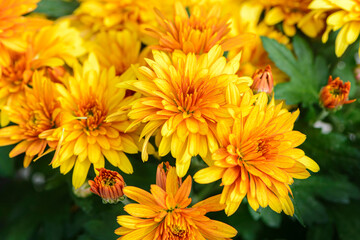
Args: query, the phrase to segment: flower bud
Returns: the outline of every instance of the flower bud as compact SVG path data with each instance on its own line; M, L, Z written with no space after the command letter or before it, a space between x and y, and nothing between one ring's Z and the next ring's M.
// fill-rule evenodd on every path
M88 182L90 186L90 191L98 195L102 198L104 204L105 203L116 203L123 200L124 196L123 189L125 185L123 178L118 172L105 169L106 168L101 168L96 170L100 171L99 172L98 176L94 177L94 181L90 180Z
M166 183L167 175L170 170L173 167L167 162L165 162L165 170L164 167L164 162L163 162L159 164L157 168L156 179L156 185L157 185L162 188L162 189L166 191ZM178 177L177 176L177 180L178 186L181 186L182 182L182 179Z
M271 69L270 65L267 65L265 69L257 69L253 75L252 77L253 79L253 83L251 87L252 90L256 93L260 92L264 92L268 94L271 94L273 90L273 78Z
M334 109L336 110L342 107L342 105L351 103L355 101L357 99L349 100L348 97L350 90L351 86L350 82L343 83L343 81L338 77L334 79L330 75L328 82L328 84L321 89L320 94L320 102L323 107L327 109Z

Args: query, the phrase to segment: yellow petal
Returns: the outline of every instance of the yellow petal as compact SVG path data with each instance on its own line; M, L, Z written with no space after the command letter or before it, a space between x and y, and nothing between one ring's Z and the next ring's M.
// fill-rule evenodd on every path
M315 161L310 158L306 156L303 156L303 157L296 160L301 163L307 168L313 172L318 172L320 169L318 165Z
M87 160L81 162L80 161L76 161L73 173L72 179L72 183L75 189L79 188L84 183L88 173L89 167L90 169L91 162Z
M212 167L205 168L198 171L194 176L194 180L199 183L202 184L206 184L219 180L223 175L225 171L225 169L224 168L220 168L216 166L210 166Z

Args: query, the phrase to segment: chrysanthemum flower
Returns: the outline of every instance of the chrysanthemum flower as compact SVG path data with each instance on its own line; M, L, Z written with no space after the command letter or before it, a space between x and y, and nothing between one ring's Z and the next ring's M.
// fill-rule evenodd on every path
M131 164L125 153L138 153L138 148L133 139L139 136L133 133L134 128L128 130L126 134L124 132L130 124L127 115L127 110L128 106L137 96L125 97L125 90L114 87L119 83L120 78L115 76L115 71L114 67L109 69L101 70L95 56L91 53L82 67L78 65L74 65L74 77L69 77L67 86L58 83L57 88L61 96L58 100L61 102L62 114L62 123L52 137L59 140L59 144L52 163L53 168L60 166L61 173L66 174L74 167L73 176L73 184L75 188L80 187L84 182L90 167L93 163L94 168L103 168L105 163L105 157L112 165L119 167L124 173L132 173L133 169ZM116 117L109 118L113 113L117 113Z
M305 17L310 11L308 7L311 1L312 0L295 0L291 1L283 0L262 0L261 2L268 10L265 14L265 23L269 25L274 25L278 23L282 22L283 30L287 36L294 36L296 32L296 26L299 22L304 21ZM317 33L323 29L324 25L319 22L314 26L315 22L313 22L314 18L307 18L306 20L307 22L301 24L302 28L306 34L307 32L311 33L314 31Z
M237 232L234 228L224 223L209 218L204 215L208 212L219 211L223 209L223 205L219 204L219 195L207 199L196 204L190 208L188 208L191 202L189 195L191 190L192 180L190 175L179 188L176 172L174 168L170 168L166 181L166 190L156 185L151 185L150 193L135 187L125 187L124 192L127 197L139 203L125 205L124 209L129 215L118 216L117 221L122 226L114 231L118 235L123 235L118 240L144 240L163 239L196 240L224 240L235 236Z
M215 125L218 120L227 116L227 112L224 108L225 103L225 89L230 84L239 86L238 94L247 90L253 81L248 77L239 78L235 73L239 66L240 55L227 63L221 47L217 45L207 53L197 57L194 53L185 54L177 50L172 53L170 58L166 52L153 51L154 60L146 59L150 67L140 67L137 74L138 80L128 81L120 86L143 93L143 97L134 103L128 117L135 120L131 127L141 122L146 123L140 137L146 136L142 152L142 158L145 162L148 157L146 149L149 139L156 131L160 129L161 138L158 151L160 156L165 156L171 151L172 156L176 158L177 173L180 177L185 175L189 167L192 156L200 155L205 160L209 153L217 149L217 142L214 136Z
M360 1L356 0L339 1L325 0L313 0L309 6L309 8L314 10L317 14L318 13L326 12L330 14L326 21L327 27L322 39L324 43L327 42L329 33L331 30L334 31L340 30L336 38L335 47L335 54L339 57L343 54L349 45L355 42L359 35L360 31ZM360 49L359 54L360 56Z
M83 54L85 50L82 46L82 41L80 35L75 29L68 26L68 22L63 21L53 25L44 27L36 33L31 34L28 38L28 43L25 52L18 53L11 50L6 50L7 54L9 57L4 64L0 66L0 109L11 102L16 101L16 97L22 94L26 86L31 85L31 79L34 70L44 70L47 68L56 68L64 65L64 61L70 65L71 65L75 62L77 57ZM1 119L3 125L8 125L7 117L2 114Z
M140 33L144 29L155 21L155 17L153 13L153 9L158 2L151 0L124 0L120 1L116 0L82 0L79 8L74 11L75 16L80 23L90 30L91 33L95 33L103 31L115 30L117 31L126 29Z
M141 43L138 38L138 34L134 33L127 30L121 31L115 31L101 32L95 35L93 40L89 41L87 45L89 51L94 53L98 59L101 66L106 68L110 68L111 66L115 66L116 74L120 75L126 71L130 66L131 64L135 64L140 62L139 54L140 54Z
M0 129L0 146L10 145L16 143L18 143L9 154L10 157L14 157L25 152L24 167L27 167L38 154L39 158L44 152L47 146L49 146L54 149L56 146L56 141L48 141L38 136L44 132L56 128L56 123L59 121L58 116L60 111L58 102L56 100L57 93L54 88L53 84L49 79L42 76L39 72L35 72L33 79L33 84L32 88L26 87L25 92L17 101L8 106L4 109L7 113L11 122L17 124Z
M90 186L90 191L100 196L102 199L104 203L116 203L124 199L123 194L124 196L123 189L125 187L125 183L123 178L118 172L109 170L104 168L101 168L96 170L100 173L94 179L94 181L90 180L88 182Z
M230 50L228 56L230 59L240 51L242 52L241 59L241 65L237 74L240 76L252 76L256 70L264 68L268 65L271 66L275 84L288 81L289 77L278 68L276 66L270 59L262 44L260 36L265 36L272 39L276 39L278 42L288 46L290 41L288 37L283 34L274 27L266 25L264 22L259 22L262 16L263 8L261 4L247 1L245 2L233 3L228 5L226 9L232 9L234 13L232 16L232 34L236 35L246 33L253 33L256 37L247 45L239 50L235 49Z
M185 53L193 53L200 54L209 52L210 49L217 44L221 45L224 51L230 50L232 48L241 47L252 39L254 35L246 34L235 37L230 37L229 18L221 16L220 6L216 5L207 12L205 9L197 5L194 6L189 17L185 8L178 0L175 4L175 10L174 17L172 21L165 18L159 10L156 10L157 18L159 24L161 28L148 29L150 35L159 40L159 44L151 47L154 49L171 52L177 49L181 50Z
M48 23L48 21L44 19L34 18L26 18L22 16L34 10L37 6L37 3L41 0L0 0L0 40L0 48L2 49L2 45L14 51L24 51L26 46L24 39L20 37L24 31L28 31L31 29L35 29L39 27ZM2 53L0 51L0 59L3 59Z
M203 184L212 182L221 179L221 183L224 187L222 193L220 203L226 203L225 211L227 215L233 214L238 208L242 200L246 195L249 204L256 211L260 206L264 208L268 206L279 214L282 210L289 215L293 215L294 208L288 193L292 194L289 185L293 184L293 178L302 179L307 179L310 175L306 169L316 172L320 169L315 162L305 155L303 151L297 148L306 139L305 135L297 131L293 131L293 125L299 114L298 110L292 113L285 109L281 109L281 104L275 105L273 99L268 106L266 93L261 93L250 111L242 111L236 115L231 125L220 122L217 126L217 136L220 142L220 148L212 154L213 165L197 172L194 177L195 181ZM250 99L251 90L243 98Z
M166 182L167 176L169 172L169 171L172 167L170 166L169 162L165 162L165 170L164 168L164 164L163 162L159 164L157 168L156 179L156 185L157 185L162 188L162 189L166 191ZM178 185L180 186L182 183L182 178L179 178L178 176Z
M343 83L343 81L338 77L334 79L333 79L331 75L328 80L328 84L320 90L320 99L321 105L328 109L335 109L335 110L342 107L342 105L351 103L357 100L354 99L349 101L349 94L351 86L350 82Z

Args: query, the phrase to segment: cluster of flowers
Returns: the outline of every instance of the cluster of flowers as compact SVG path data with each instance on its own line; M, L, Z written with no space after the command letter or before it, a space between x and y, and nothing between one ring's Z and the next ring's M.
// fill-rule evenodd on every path
M297 147L305 141L305 135L292 129L300 111L290 112L274 99L268 100L276 83L287 80L287 76L271 62L261 44L260 35L265 35L289 46L289 37L293 36L298 28L311 38L324 32L323 41L327 41L329 31L341 29L336 40L336 53L339 57L358 37L360 29L360 2L356 0L340 1L322 0L294 1L272 0L221 1L221 3L156 1L128 0L123 1L103 0L83 0L73 15L51 21L35 13L22 17L36 8L37 0L2 0L0 26L0 105L1 115L0 146L17 144L10 153L10 158L25 153L24 167L51 152L55 153L51 165L65 175L73 169L73 186L78 189L85 182L91 165L99 176L90 183L92 191L108 202L117 202L124 194L140 204L126 204L125 209L131 216L119 216L118 221L122 227L115 231L125 239L226 239L236 235L236 230L226 224L204 217L207 212L225 210L227 215L234 214L245 196L253 210L268 206L275 211L293 215L294 209L290 196L293 179L306 179L311 175L307 170L318 172L319 166ZM157 184L151 186L151 194L134 187L125 187L124 180L118 173L103 169L106 160L126 174L133 173L132 164L126 155L139 153L145 162L150 154L160 158L170 153L176 160L176 168L167 165L166 174L161 164L158 169ZM200 156L208 166L193 175L196 182L206 184L221 179L222 193L187 208L190 204L191 176L182 183L194 156ZM330 77L328 86L323 88L320 101L325 108L337 108L352 101L348 100L350 84ZM285 35L273 26L281 21ZM155 145L148 143L153 136Z

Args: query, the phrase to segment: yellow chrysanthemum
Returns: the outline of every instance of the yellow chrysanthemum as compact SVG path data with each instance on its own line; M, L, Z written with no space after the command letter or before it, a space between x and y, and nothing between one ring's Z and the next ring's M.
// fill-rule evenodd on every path
M224 107L225 103L225 89L230 84L237 85L238 94L247 90L253 81L248 77L240 78L235 74L239 66L240 55L227 63L219 44L210 50L208 54L197 56L193 53L186 54L176 49L170 56L165 52L153 51L154 60L146 59L150 67L140 67L137 74L138 80L125 82L122 86L142 93L143 97L133 104L129 117L135 120L131 126L141 122L146 123L140 137L146 136L142 152L142 159L147 160L147 154L146 147L151 136L158 131L161 138L158 151L160 156L165 156L171 151L172 156L176 158L177 174L184 177L189 167L192 156L200 155L204 159L208 158L208 153L214 151L217 147L217 143L214 137L215 125L218 120L227 116Z
M311 11L307 8L312 0L294 0L290 1L284 0L261 0L259 4L263 5L266 11L265 14L264 22L269 25L274 25L282 22L282 26L284 31L287 36L294 36L296 32L296 26L300 27L302 31L312 37L315 37L324 27L323 21L319 21L318 18L312 15L307 14Z
M230 238L236 236L237 232L234 228L224 223L205 217L205 213L223 210L224 206L219 203L219 195L211 197L196 204L190 208L188 208L191 202L189 195L191 191L192 180L189 175L181 186L178 185L178 180L175 168L170 168L166 178L166 187L163 188L157 185L151 185L150 193L138 188L129 186L124 188L125 195L139 203L129 204L123 208L130 215L124 215L118 216L117 221L122 226L114 231L118 235L123 235L117 240L148 240L161 239L194 240L225 240Z
M189 16L185 8L178 0L175 4L175 13L172 21L165 18L160 11L156 10L157 18L159 24L161 28L148 29L150 35L159 40L158 45L152 46L152 48L164 51L172 52L175 50L181 50L185 53L193 53L200 54L209 52L210 49L217 44L221 45L224 51L234 48L242 46L249 41L252 40L252 35L246 34L235 37L230 37L229 18L221 16L221 12L220 5L216 5L208 11L203 7L196 5L193 7Z
M275 82L275 84L286 81L288 80L288 76L275 66L275 65L269 58L267 53L263 47L260 36L265 36L274 39L283 44L288 45L289 43L289 38L284 35L271 26L267 26L264 22L259 23L263 9L261 4L256 4L252 2L242 2L234 4L234 3L228 5L228 8L234 10L232 21L232 32L234 35L238 34L242 34L247 32L252 33L256 36L254 40L241 49L242 54L241 61L241 65L238 72L238 76L252 76L257 69L262 69L269 65L271 66ZM230 59L240 51L237 49L231 49L228 56Z
M61 84L57 84L57 88L61 96L58 100L61 102L62 114L62 121L57 131L53 134L53 138L60 139L58 147L51 165L55 168L60 166L61 173L66 174L74 167L73 178L73 184L75 188L80 187L85 181L89 168L93 163L94 168L103 168L105 163L105 157L112 165L119 167L124 173L132 173L133 169L131 164L125 153L138 153L138 148L133 139L139 136L133 133L134 128L128 130L126 134L124 132L130 124L127 115L127 110L128 106L136 96L125 97L125 89L119 89L115 87L121 79L115 75L115 71L114 67L107 70L100 70L99 65L94 55L91 53L82 68L78 65L74 65L74 77L69 77L67 87ZM108 119L110 114L118 113L115 117Z
M238 208L242 200L246 196L249 204L256 211L260 206L264 208L268 206L279 214L282 210L289 215L293 215L294 208L288 193L292 194L289 185L293 184L293 178L302 179L307 179L310 175L306 168L316 173L320 167L302 151L296 147L305 141L306 136L298 131L293 131L293 125L299 114L298 110L292 113L282 108L281 104L275 106L274 99L267 105L268 99L265 93L260 93L254 104L249 106L254 100L250 90L242 98L241 104L236 104L243 109L235 113L233 124L221 122L217 125L217 136L220 142L220 148L212 154L213 166L203 169L196 173L194 177L195 181L205 184L221 179L223 187L220 203L226 203L225 211L227 215L233 214Z
M322 39L326 43L328 39L328 35L331 30L334 31L340 30L336 38L335 47L335 52L338 57L342 55L350 44L354 43L359 36L360 32L360 1L358 0L337 1L325 0L313 0L309 6L310 9L313 9L316 14L320 14L324 12L331 14L327 18L326 23L327 27ZM360 54L360 47L359 49L359 56Z
M41 0L0 0L0 49L2 50L3 46L12 50L17 51L24 51L26 44L23 38L21 38L22 33L25 31L36 29L41 26L45 25L49 22L47 20L39 18L27 18L22 16L34 10L37 6L37 3ZM0 59L3 59L2 55L0 52ZM0 64L2 61L0 60Z
M40 134L47 131L56 128L56 123L59 121L58 116L60 111L58 102L56 100L57 93L54 88L54 83L52 83L50 79L43 77L41 73L34 72L32 88L26 87L25 93L20 96L17 101L6 107L4 109L8 114L10 121L17 124L0 129L0 146L11 145L11 144L18 143L9 154L10 157L14 157L25 152L24 167L30 166L29 165L36 155L41 156L44 152L47 146L54 148L56 147L56 141L47 141L46 139L40 138Z
M70 28L68 22L62 21L53 25L45 27L28 37L28 41L26 51L20 53L10 50L6 50L7 59L0 67L0 110L4 106L14 101L18 95L23 93L25 86L31 85L31 77L35 69L36 70L58 67L64 65L64 61L70 65L72 65L76 60L76 58L84 53L84 49L82 46L82 41L80 35L74 28ZM1 113L1 123L3 126L8 124L8 120L2 111Z
M94 53L99 61L99 62L102 67L109 68L112 66L115 66L116 74L120 75L126 71L130 66L131 64L135 64L140 62L140 53L141 43L139 39L137 34L127 30L121 31L113 31L103 32L96 34L93 40L88 42L88 46L89 51Z

